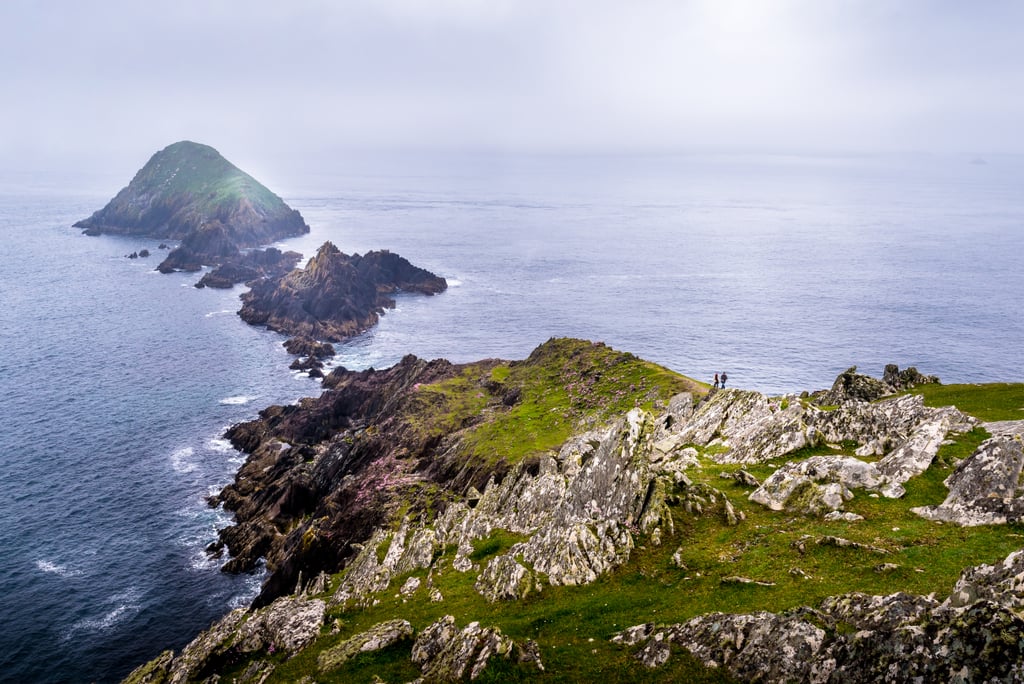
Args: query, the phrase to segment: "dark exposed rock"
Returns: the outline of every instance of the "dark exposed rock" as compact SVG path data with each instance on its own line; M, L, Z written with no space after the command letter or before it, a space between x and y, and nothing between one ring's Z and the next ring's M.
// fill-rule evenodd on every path
M143 249L138 252L138 256L141 258L146 258L150 256L150 252L146 249Z
M898 365L893 364L889 364L885 366L882 381L897 390L909 389L924 384L936 384L941 382L937 376L927 376L921 373L914 367L910 367L900 372Z
M209 287L228 289L239 283L248 283L259 278L280 278L295 268L302 255L293 251L283 252L271 246L265 250L253 250L234 257L228 257L196 283L196 288Z
M430 457L438 442L405 422L402 406L421 400L414 386L446 378L459 371L447 361L425 362L410 355L389 370L356 372L337 369L325 380L326 393L290 406L273 406L261 412L259 420L234 425L226 434L235 446L251 454L232 484L222 491L217 499L235 514L236 524L221 531L220 536L233 555L225 570L248 570L264 555L273 574L264 587L258 604L293 590L300 574L310 577L324 570L335 573L356 550L353 544L365 541L400 503L408 488L431 474L420 461ZM361 429L371 422L379 428L372 432Z
M431 295L442 292L448 287L445 280L413 265L403 258L387 251L371 251L364 255L346 255L329 242L324 244L304 269L296 270L277 281L265 280L253 283L252 290L242 296L243 305L238 314L247 322L291 335L299 335L335 342L350 338L373 326L385 309L394 307L395 302L389 295L399 292L414 292Z
M869 402L874 401L884 396L894 393L895 389L885 382L856 372L857 367L853 366L839 375L836 379L831 390L815 399L815 403L822 406L839 405L851 401Z
M305 356L320 359L332 357L335 355L335 349L332 344L325 342L320 342L308 337L300 336L292 337L282 344L289 353L298 356Z
M171 251L156 269L163 273L169 273L177 270L193 272L199 270L205 265L219 264L229 259L239 258L240 253L238 245L229 233L228 229L221 221L211 220L185 235L179 247Z

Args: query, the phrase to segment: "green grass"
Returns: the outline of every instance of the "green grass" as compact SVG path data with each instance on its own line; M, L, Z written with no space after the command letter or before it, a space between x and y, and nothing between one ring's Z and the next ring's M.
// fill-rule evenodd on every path
M410 411L409 420L423 434L445 435L463 429L462 439L469 457L477 463L517 462L525 457L557 449L573 434L590 425L600 424L637 406L648 409L682 391L705 394L707 386L629 354L616 351L602 344L572 339L552 339L540 347L526 361L506 363L492 361L464 366L457 377L420 387L421 396Z
M1024 420L1024 383L992 383L988 384L922 385L909 391L923 396L926 405L936 407L955 405L961 411L984 421Z

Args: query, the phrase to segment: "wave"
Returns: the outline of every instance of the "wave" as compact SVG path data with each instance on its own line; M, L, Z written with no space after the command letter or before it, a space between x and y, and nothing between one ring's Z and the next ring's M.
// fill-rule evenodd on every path
M172 468L179 473L188 473L197 470L197 464L190 460L195 452L191 446L176 450L171 456L170 460Z
M138 588L133 586L121 592L114 594L104 601L107 610L98 616L81 619L71 625L63 637L68 638L74 633L83 630L92 631L105 631L116 625L129 619L138 613L142 607L141 603L142 593Z
M246 607L253 601L259 593L263 583L267 576L267 571L261 560L257 571L245 577L242 590L231 598L228 603L231 609Z
M221 399L217 402L222 405L244 405L252 401L257 398L256 396L242 395L238 395Z
M44 559L35 560L36 567L41 571L45 573L58 575L63 578L80 576L83 574L82 570L70 568L68 566Z
M211 318L218 315L231 314L235 313L235 311L231 309L224 309L226 310L221 310L209 312L203 315L206 318Z
M230 453L236 451L234 447L228 439L222 438L212 438L207 443L208 448L212 451L219 453Z
M458 287L463 286L463 281L453 278L446 278L446 281L449 288Z

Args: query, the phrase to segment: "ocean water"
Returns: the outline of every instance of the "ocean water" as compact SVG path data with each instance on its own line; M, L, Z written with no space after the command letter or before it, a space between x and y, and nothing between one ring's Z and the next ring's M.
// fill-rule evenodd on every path
M386 367L407 353L465 361L489 357L522 358L552 335L597 339L705 381L725 370L732 385L777 393L823 388L851 364L878 376L889 362L940 375L945 382L1023 381L1024 294L1024 161L1014 158L858 157L545 157L465 155L354 157L288 178L275 190L304 215L313 232L280 245L310 255L327 238L348 252L387 248L449 279L450 289L437 297L403 296L375 329L339 348L337 362L350 368ZM0 177L0 393L4 426L0 441L0 682L114 681L164 648L179 648L221 614L252 599L263 575L225 576L202 551L229 519L204 499L230 480L242 458L220 437L227 425L254 417L260 408L318 392L316 383L290 371L280 336L248 326L235 316L240 291L194 290L195 274L155 274L158 240L82 236L70 225L103 205L135 172L113 179ZM154 256L131 261L123 255L146 247Z

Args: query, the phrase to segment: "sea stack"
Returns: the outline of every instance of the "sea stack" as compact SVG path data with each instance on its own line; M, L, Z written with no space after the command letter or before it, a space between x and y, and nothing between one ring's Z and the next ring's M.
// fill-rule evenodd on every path
M309 233L309 228L299 213L287 206L281 198L224 158L212 147L189 141L180 141L156 153L125 187L103 208L88 218L73 224L89 235L112 234L181 240L183 245L170 254L160 270L196 270L202 265L220 264L237 253L240 248L256 247L284 238Z
M339 343L374 326L383 310L395 307L395 300L388 295L403 292L430 295L441 293L448 287L445 279L412 264L403 257L385 250L349 255L342 252L331 242L325 242L304 269L296 269L279 280L265 279L254 282L250 291L242 295L243 306L238 315L246 322L293 336L302 336Z

